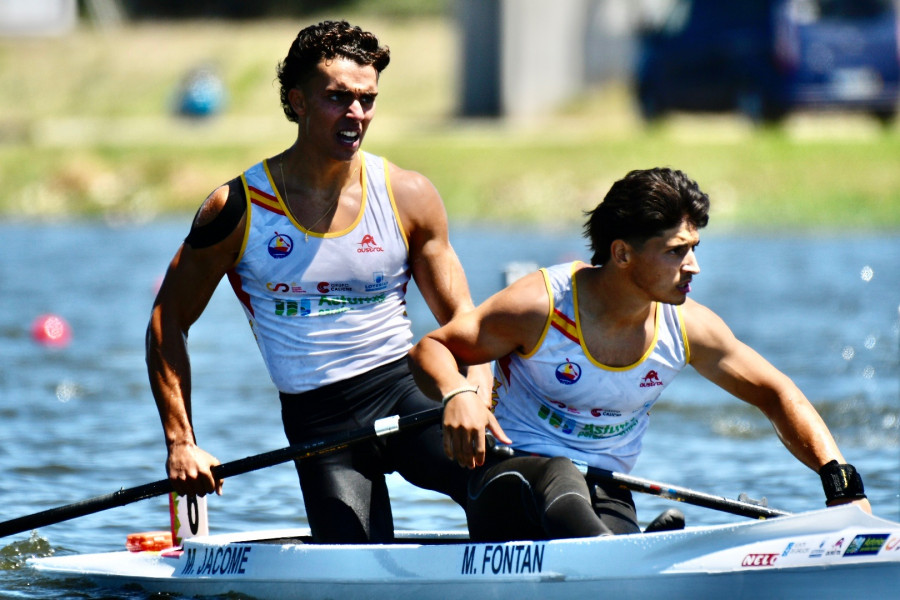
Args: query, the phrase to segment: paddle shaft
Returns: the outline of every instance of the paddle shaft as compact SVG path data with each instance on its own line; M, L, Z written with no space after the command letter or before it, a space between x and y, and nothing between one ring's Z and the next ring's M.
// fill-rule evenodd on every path
M347 432L342 432L307 442L221 464L211 468L214 478L222 479L294 460L325 454L367 440L439 422L442 414L442 406L401 417L393 416L377 420L371 425ZM0 523L0 537L8 536L135 502L141 500L166 494L173 490L170 480L165 479L99 496L6 521Z
M649 494L751 518L764 519L789 515L789 512L709 494L669 484L636 477L575 462L578 469L583 473L607 481L615 483L630 490ZM527 452L521 452L500 445L490 436L487 443L494 451L511 456L538 456Z
M587 473L595 477L616 483L631 490L658 496L699 506L718 510L742 516L763 519L789 515L789 512L696 491L666 483L658 482L640 478L594 467L587 467Z

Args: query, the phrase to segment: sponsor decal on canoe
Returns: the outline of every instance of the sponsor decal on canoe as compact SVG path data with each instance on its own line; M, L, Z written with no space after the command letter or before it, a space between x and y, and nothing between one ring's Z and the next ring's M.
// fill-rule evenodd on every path
M831 546L829 550L826 550L825 555L826 556L840 555L843 552L845 539L843 537L838 540Z
M851 556L872 555L876 555L886 543L889 534L862 534L856 536L848 545L844 553L843 557Z
M795 542L791 541L787 546L780 556L785 557L791 555L804 555L811 556L812 551L805 541Z
M825 555L826 547L827 540L822 540L818 547L814 548L809 555L810 558L819 558Z
M246 565L250 558L252 547L248 545L228 545L224 547L204 548L203 556L199 556L197 548L187 548L184 553L185 561L180 575L227 575L244 574Z
M779 554L759 553L761 554L749 554L744 557L741 564L742 567L769 567L774 565L779 557Z
M465 545L461 565L461 575L471 575L532 574L542 572L542 566L546 545L541 544L489 545Z
M883 549L886 552L900 552L900 536L896 537L892 537L885 545Z

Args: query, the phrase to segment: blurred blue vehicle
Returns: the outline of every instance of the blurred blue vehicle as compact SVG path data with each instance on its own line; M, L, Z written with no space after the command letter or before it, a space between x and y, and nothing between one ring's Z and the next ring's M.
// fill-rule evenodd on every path
M651 121L670 111L740 111L756 122L777 122L794 110L851 110L868 112L887 124L896 117L900 95L900 46L898 42L898 12L893 0L675 0L671 11L660 28L642 34L636 76L637 96L642 116Z

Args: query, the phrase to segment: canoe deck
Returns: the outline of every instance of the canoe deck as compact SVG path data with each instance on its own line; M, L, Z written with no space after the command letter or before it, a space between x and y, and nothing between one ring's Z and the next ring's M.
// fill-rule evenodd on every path
M601 594L614 589L618 597L817 598L895 597L900 580L900 524L868 515L850 506L770 519L649 534L567 540L473 543L458 534L430 532L399 532L397 543L381 545L311 545L305 530L281 530L208 536L186 540L183 548L159 552L118 552L50 557L28 561L39 573L52 576L85 577L107 588L137 584L150 591L197 596L236 593L269 600L382 599L519 598L549 600Z

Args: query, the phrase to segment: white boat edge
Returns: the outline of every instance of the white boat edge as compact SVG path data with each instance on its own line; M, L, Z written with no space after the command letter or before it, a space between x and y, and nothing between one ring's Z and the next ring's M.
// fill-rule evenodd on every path
M209 535L186 540L183 549L159 552L115 552L33 558L27 564L42 576L83 577L105 587L136 585L153 592L167 592L195 596L235 593L271 600L346 598L486 598L508 596L546 600L615 589L618 595L689 597L767 598L766 589L778 589L777 598L835 598L892 597L900 588L900 524L867 514L852 505L769 519L690 528L674 532L531 542L475 543L454 532L398 532L398 544L324 545L293 542L309 532L298 528Z

